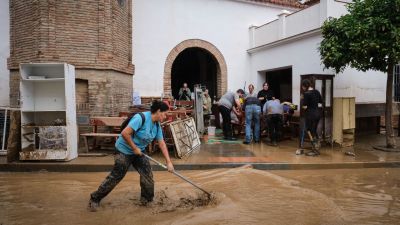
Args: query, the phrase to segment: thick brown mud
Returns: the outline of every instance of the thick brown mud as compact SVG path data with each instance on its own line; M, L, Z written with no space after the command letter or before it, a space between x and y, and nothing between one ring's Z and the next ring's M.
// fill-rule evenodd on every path
M146 206L140 204L139 176L134 172L129 172L122 182L102 201L98 212L88 212L86 209L90 193L94 191L107 174L99 173L0 173L0 225L21 224L168 224L181 225L194 224L270 224L274 225L285 224L311 225L316 224L332 225L345 224L399 224L400 218L400 169L333 170L268 172L245 168L204 171L184 171L183 174L206 189L213 192L211 199L205 194L167 172L155 172L156 191L154 202Z

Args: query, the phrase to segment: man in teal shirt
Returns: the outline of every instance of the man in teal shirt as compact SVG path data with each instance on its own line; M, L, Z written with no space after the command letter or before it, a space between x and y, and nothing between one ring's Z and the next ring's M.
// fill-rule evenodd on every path
M111 172L101 184L97 191L93 192L91 195L88 207L90 211L96 211L99 206L101 200L109 194L113 189L123 178L131 165L137 170L140 175L141 197L141 201L144 205L152 201L154 196L154 184L152 171L149 161L142 153L145 149L154 139L158 141L159 146L166 160L169 173L174 170L172 163L170 159L167 147L163 139L162 130L160 124L166 117L165 113L169 108L165 103L158 101L153 101L150 112L144 112L141 117L140 113L132 117L128 124L122 131L116 142L115 147L118 152L115 157L115 163Z

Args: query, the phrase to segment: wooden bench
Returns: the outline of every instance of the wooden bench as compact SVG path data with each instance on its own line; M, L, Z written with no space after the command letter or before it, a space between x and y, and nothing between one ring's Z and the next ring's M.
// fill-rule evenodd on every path
M100 137L108 137L117 139L119 135L120 134L114 133L84 133L80 135L84 137L85 149L86 147L86 153L90 152L89 151L88 138L91 137L95 137L93 138Z
M120 131L119 127L126 118L127 117L92 117L90 120L90 125L94 126L93 127L93 132L91 133L86 133L80 134L84 139L85 144L86 152L89 152L88 138L94 138L93 143L93 149L96 148L96 138L114 138L115 140L118 138ZM110 128L110 132L108 133L99 133L98 130L98 126L104 126Z

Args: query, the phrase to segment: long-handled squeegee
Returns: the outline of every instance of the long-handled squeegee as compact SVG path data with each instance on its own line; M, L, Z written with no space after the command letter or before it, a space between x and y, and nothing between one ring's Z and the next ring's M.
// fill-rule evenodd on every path
M175 171L172 172L172 173L180 178L185 181L202 191L207 194L208 197L211 198L211 194L193 182L183 176L182 175ZM149 156L145 154L143 154L144 156L153 162L165 169L167 169L167 166L163 164Z

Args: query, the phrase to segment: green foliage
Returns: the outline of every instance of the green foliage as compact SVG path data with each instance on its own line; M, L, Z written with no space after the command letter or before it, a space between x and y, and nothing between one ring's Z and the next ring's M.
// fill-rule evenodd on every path
M322 33L323 39L319 48L321 59L326 68L333 68L337 73L343 71L348 65L359 70L364 71L371 69L380 71L387 72L389 65L393 65L400 62L400 0L355 0L347 6L350 13L339 18L331 18L324 23L322 27Z

